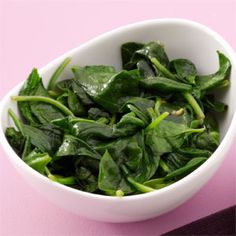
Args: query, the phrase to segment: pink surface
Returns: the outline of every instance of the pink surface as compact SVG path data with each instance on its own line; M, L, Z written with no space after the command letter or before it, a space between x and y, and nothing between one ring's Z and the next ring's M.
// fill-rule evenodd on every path
M120 26L142 20L167 17L177 17L195 20L212 28L219 33L236 49L236 32L235 28L236 22L236 1L232 0L213 1L190 1L166 0L160 1L142 0L99 1L47 0L4 0L0 1L0 68L1 74L0 99L10 89L23 80L34 66L39 68L61 54L100 34ZM125 224L113 224L94 222L72 214L54 205L26 184L9 162L5 153L0 149L0 235L114 235L158 235L232 205L236 203L235 181L236 165L236 139L223 164L214 177L190 200L175 210L162 216L144 222Z

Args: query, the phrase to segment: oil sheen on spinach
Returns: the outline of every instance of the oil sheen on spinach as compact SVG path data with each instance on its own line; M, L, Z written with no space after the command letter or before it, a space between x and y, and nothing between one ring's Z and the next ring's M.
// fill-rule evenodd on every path
M193 62L184 58L169 59L162 44L158 42L150 42L146 44L134 42L127 42L121 46L122 70L118 71L112 66L104 65L75 66L71 68L74 76L62 81L58 80L63 70L70 62L70 58L65 59L52 76L47 89L37 70L33 69L18 95L11 98L17 102L21 119L9 108L9 114L15 125L6 129L5 134L10 145L26 164L53 181L84 191L100 194L115 196L133 195L152 191L163 188L175 182L189 174L205 162L218 146L220 137L218 124L215 118L216 113L222 113L227 109L227 105L216 99L214 92L229 85L229 77L231 66L229 59L222 52L216 51L219 61L219 70L209 75L200 75Z

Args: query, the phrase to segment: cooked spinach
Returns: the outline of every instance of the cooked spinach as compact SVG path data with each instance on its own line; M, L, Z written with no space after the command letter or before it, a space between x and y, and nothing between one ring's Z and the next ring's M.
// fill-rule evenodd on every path
M134 42L128 42L121 46L122 71L116 71L114 67L106 65L91 65L83 67L72 66L73 77L62 81L58 81L61 74L72 59L66 58L52 76L46 89L37 70L33 69L18 95L11 98L17 102L22 120L9 108L9 114L15 125L6 129L5 134L8 142L25 163L53 181L84 191L100 194L122 196L149 192L163 188L179 180L193 171L206 161L218 146L220 141L219 127L215 116L215 112L223 112L227 109L227 105L215 99L214 92L229 85L229 77L231 66L229 59L222 53L217 50L219 61L219 68L216 72L209 75L200 75L193 62L187 59L179 58L170 61L161 42L151 42L146 44Z

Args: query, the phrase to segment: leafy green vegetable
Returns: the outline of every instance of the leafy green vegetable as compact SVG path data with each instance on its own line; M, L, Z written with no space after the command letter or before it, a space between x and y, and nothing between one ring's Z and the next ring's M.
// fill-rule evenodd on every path
M5 135L9 143L18 155L21 155L24 147L24 136L20 133L22 132L17 131L15 128L11 127L9 128L7 128L5 132Z
M132 96L138 95L139 91L138 87L139 83L140 77L134 73L126 71L122 71L118 73L116 73L113 67L101 66L86 66L88 67L73 69L76 79L75 81L78 83L95 102L103 107L108 111L113 113L119 111L124 102L128 100Z
M83 67L75 66L72 69L74 76L60 82L59 78L71 59L67 57L52 75L47 90L43 84L37 69L33 69L18 95L11 98L17 102L22 121L17 116L10 108L8 112L15 125L4 130L9 143L22 160L38 172L55 182L77 189L92 193L121 197L125 195L130 195L157 191L174 183L192 172L209 159L220 143L220 136L218 123L214 116L215 112L223 112L227 109L227 105L215 99L214 92L229 85L229 77L231 66L229 59L219 51L219 69L215 73L208 75L199 75L196 66L189 59L177 58L170 61L161 42L150 42L146 44L137 42L127 42L121 46L122 70L116 71L114 67L106 65L91 65Z
M146 88L160 90L158 91L165 92L180 92L191 91L192 87L191 85L175 81L167 78L161 77L151 77L147 79L142 81L141 80L141 85Z
M197 70L194 64L190 61L186 59L175 59L170 62L170 70L178 75L179 78L184 79L190 83L191 84L195 84L195 78L197 74Z
M225 86L225 82L227 87L228 84L228 80L227 79L229 75L231 68L231 64L228 58L222 53L218 51L217 50L219 61L219 68L217 72L213 74L201 76L198 76L196 82L201 92L208 92L220 87Z
M133 55L137 50L141 49L144 45L144 44L133 42L129 42L124 44L121 46L121 54L123 66L123 68L127 67L126 64L131 64L132 59Z
M122 174L121 176L120 170L116 163L112 158L108 151L105 151L105 152L102 158L101 158L99 171L98 182L99 189L104 191L107 192L116 192L116 190L120 189L120 183L122 179Z
M184 166L170 173L165 176L165 180L177 179L181 177L181 178L192 172L192 171L198 167L207 160L207 158L199 157L200 158L195 158L191 160Z
M50 90L54 89L55 85L56 85L56 81L59 77L62 72L69 63L70 63L71 59L72 58L66 58L59 66L53 74L49 82L48 87L47 89Z
M65 135L64 138L63 142L59 148L56 154L56 157L69 156L85 156L97 159L100 159L100 155L88 144L82 140L71 135Z
M27 80L22 88L19 93L20 96L16 96L14 100L18 101L18 105L22 115L30 124L47 123L54 119L64 117L63 113L59 110L61 105L55 107L55 101L49 97L49 93L44 87L41 79L38 73L37 69L33 69ZM71 113L66 107L65 109L66 111ZM40 103L48 101L48 103ZM37 97L42 99L36 99ZM50 105L50 101L52 102Z

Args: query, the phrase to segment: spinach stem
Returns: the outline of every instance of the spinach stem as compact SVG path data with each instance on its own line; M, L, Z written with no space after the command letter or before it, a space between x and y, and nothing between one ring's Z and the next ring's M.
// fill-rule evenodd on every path
M163 113L153 121L146 127L146 130L148 130L152 129L157 126L160 122L168 116L169 116L169 112L165 112Z
M171 172L169 168L166 164L161 158L159 164L163 171L167 173L170 173Z
M120 189L116 191L116 196L119 197L123 197L124 196L124 192Z
M109 119L105 117L101 117L97 120L95 121L102 124L107 124L109 121Z
M153 122L157 117L157 114L156 113L152 107L151 107L147 109L147 111L149 115Z
M53 181L56 182L60 183L64 185L71 185L76 184L76 180L75 177L71 176L67 177L60 176L51 174L51 173L47 167L45 167L45 171L48 178Z
M12 110L13 109L8 109L8 113L12 119L15 125L21 133L24 137L24 133L21 121L20 121L16 115Z
M194 129L190 128L184 132L186 133L190 132L191 133L200 133L204 131L205 131L206 128L204 127L202 128Z
M155 113L159 116L160 115L160 111L159 110L162 103L162 101L159 97L156 101L154 109Z
M144 185L135 181L132 177L127 177L128 182L134 186L135 188L141 192L145 193L150 192L156 190L152 188Z
M144 122L146 126L149 122L148 120L148 116L144 113L139 110L139 109L134 106L130 104L127 105L127 106L131 111L135 113L135 115L143 121L144 121Z
M206 117L205 116L201 108L195 99L192 95L193 94L187 93L189 92L184 92L183 95L184 97L189 103L192 107L196 114L198 118L198 119L202 120Z
M89 120L91 119L79 118L74 118L70 119L70 122L73 123L79 122L83 122L94 123L99 121Z
M67 115L74 116L74 114L65 106L61 103L51 98L42 96L12 96L11 98L16 101L21 102L21 101L36 102L42 102L50 104L56 107L60 110L65 114Z
M114 125L116 121L116 116L117 115L113 114L111 119L109 123L110 126Z
M129 175L129 171L125 165L122 165L121 167L122 169L124 174L125 174L127 181L131 184L138 190L141 192L145 192L143 193L154 191L154 189L150 187L146 186L143 184L139 183L130 176L127 175Z
M53 90L55 86L57 80L67 65L70 63L71 59L70 57L69 57L65 59L59 66L55 71L50 79L48 86L47 90L48 89L49 90Z
M59 96L60 94L55 91L51 90L48 90L48 94L53 97L55 97L55 98Z
M156 68L166 76L171 79L175 80L177 79L175 75L172 73L165 67L159 62L157 58L151 58L151 62L155 65Z

